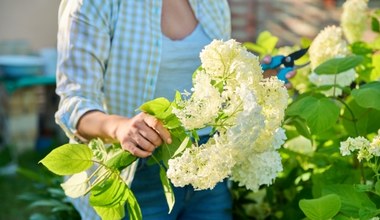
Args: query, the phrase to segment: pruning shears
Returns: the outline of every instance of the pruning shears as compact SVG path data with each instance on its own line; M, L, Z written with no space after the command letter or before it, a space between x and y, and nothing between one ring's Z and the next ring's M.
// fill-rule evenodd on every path
M281 67L278 72L277 76L278 78L286 83L288 83L288 79L286 78L286 74L291 71L295 69L295 63L293 62L296 60L300 58L304 55L305 55L308 50L308 48L304 48L290 54L286 56L282 55L273 56L271 62L268 64L262 64L262 67L264 71L270 69L277 69L282 65L285 67ZM296 66L297 67L302 67L300 66Z

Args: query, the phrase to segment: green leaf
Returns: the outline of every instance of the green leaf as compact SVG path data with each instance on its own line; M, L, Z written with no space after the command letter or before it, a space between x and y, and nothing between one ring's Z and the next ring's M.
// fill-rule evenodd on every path
M376 209L375 207L361 207L359 211L359 218L364 220L371 219L374 217L378 216L380 213L380 209Z
M373 81L377 81L380 77L380 54L373 54L372 57L372 64L373 68L370 75L370 79Z
M170 101L165 98L161 97L160 97L147 102L146 102L142 105L141 105L139 109L142 111L154 116L156 116L164 113L166 110L170 105L171 104Z
M265 48L267 54L271 54L273 50L276 46L277 43L279 39L271 34L269 31L264 31L260 33L257 40L257 44Z
M310 47L310 46L312 42L312 40L310 38L302 37L301 36L300 43L301 48L305 48Z
M261 55L263 55L267 53L266 49L261 46L256 44L252 42L246 42L242 45L244 46L249 50L253 52L257 53Z
M364 108L373 108L379 110L380 110L380 82L372 82L362 86L358 89L354 89L352 92L352 96L354 97L357 104Z
M107 156L107 152L106 147L105 148L103 141L99 138L95 138L97 139L93 139L89 142L88 146L92 151L94 158L96 158L97 161L103 161L105 160Z
M375 186L375 190L376 194L380 195L380 181L376 181Z
M176 115L172 113L173 108L178 105L173 101L170 105L166 110L165 112L157 116L158 119L162 120L162 121L164 125L167 129L174 129L181 126L181 123Z
M142 218L142 213L139 205L132 191L128 188L126 190L126 194L128 199L126 204L128 211L129 216L129 220L141 220Z
M182 142L178 148L177 148L172 157L173 158L178 155L182 153L189 145L190 138L187 136Z
M89 187L89 182L87 172L80 172L82 173L75 174L73 175L63 183L61 185L66 195L72 198L77 198L84 195L87 191Z
M354 184L354 187L357 192L370 192L372 189L372 185L362 184Z
M58 200L52 199L42 199L44 200L39 200L31 203L30 205L29 203L29 207L53 207L62 205L62 202Z
M116 177L116 174L110 175L112 176L100 184L95 185L91 191L91 193L89 199L90 204L93 206L111 207L124 202L127 201L127 195L125 192L127 188L127 186L125 182Z
M130 220L140 220L142 219L142 215L141 210L133 193L125 184L126 187L124 189L123 194L123 198L124 199L119 202L112 205L102 206L93 206L98 215L104 220L111 220L120 219L124 218L125 214L125 206L127 207Z
M380 127L379 120L380 122L380 110L364 108L357 104L356 100L351 96L346 99L347 107L343 107L342 124L349 135L355 137L359 135L361 136L365 136L370 133L377 132ZM351 115L354 114L354 117Z
M92 152L87 145L81 144L66 144L59 147L50 152L47 156L43 158L40 162L52 172L58 175L70 175L84 171L90 168L93 164L92 158L93 156Z
M372 54L373 52L373 51L369 44L364 42L358 41L350 45L351 50L354 54L359 55L364 55Z
M364 207L373 209L377 207L376 206L371 200L366 193L362 192L359 192L355 191L355 189L353 185L349 184L334 184L326 186L325 186L323 190L322 191L324 195L329 194L336 194L340 197L342 204L342 208L341 206L340 212L348 216L355 217L353 218L358 218L359 216L359 210Z
M46 215L47 214L37 213L33 213L29 218L29 220L51 220L51 217Z
M258 53L260 57L262 57L266 55L272 54L277 44L279 39L271 34L269 31L265 31L261 32L257 38L257 39L256 43L250 42L245 42L243 45L249 50Z
M179 120L176 115L172 113L172 109L176 106L176 101L178 101L181 99L181 95L177 90L175 100L177 100L171 103L165 98L158 98L148 102L144 103L139 109L149 114L154 116L158 119L161 120L165 127L169 129L173 129L179 127L181 124Z
M372 31L380 33L380 23L377 17L371 17L371 27Z
M359 56L347 56L349 57L340 58L336 58L330 59L320 65L316 68L315 68L314 72L319 75L326 74L328 75L333 74L337 74L346 71L355 67L360 64L363 60L363 57Z
M332 127L336 122L338 120L340 108L331 100L323 96L305 96L298 100L289 106L286 112L287 116L298 116L306 120L307 124L310 129L312 133L317 134L326 130Z
M182 127L178 127L178 128L171 130L170 131L172 140L172 144L165 144L156 149L154 153L154 157L157 158L158 161L162 161L166 168L167 166L168 168L168 160L172 158L175 153L180 146L183 141L187 136L184 129ZM152 159L153 158L149 159L148 164L152 164L156 162Z
M175 96L173 103L176 108L176 103L178 103L182 101L182 97L180 92L178 91L176 91ZM192 75L194 75L198 72L194 72L194 74Z
M103 220L115 220L122 219L125 215L125 209L124 204L119 204L111 207L95 206L93 206L93 207L96 212L101 218Z
M118 168L119 170L124 168L128 166L134 162L137 158L137 157L133 155L129 152L122 149L121 148L119 144L118 146L113 148L115 150L108 152L108 157L105 163L106 166L112 168Z
M300 200L299 205L301 209L308 218L312 220L325 220L330 219L336 215L339 211L341 207L341 201L338 195L334 194L330 194L316 199L304 199Z
M305 137L309 139L311 139L311 135L308 127L307 126L306 122L303 118L295 116L291 118L291 122L295 127L299 133L300 134Z
M173 189L172 190L171 184L166 174L166 173L165 169L161 166L160 167L160 177L164 192L168 206L169 210L168 213L170 214L174 206L175 200Z

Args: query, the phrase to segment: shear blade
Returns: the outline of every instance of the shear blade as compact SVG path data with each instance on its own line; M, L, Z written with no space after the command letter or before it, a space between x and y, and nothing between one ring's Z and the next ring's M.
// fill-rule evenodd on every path
M304 55L305 55L308 50L309 47L305 48L304 48L294 52L288 55L288 57L290 57L293 61L298 59L302 57Z

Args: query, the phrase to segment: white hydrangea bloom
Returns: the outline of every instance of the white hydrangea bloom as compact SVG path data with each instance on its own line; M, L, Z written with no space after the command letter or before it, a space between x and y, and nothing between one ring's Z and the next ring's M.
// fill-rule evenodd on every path
M341 17L341 26L348 41L351 42L360 41L366 28L368 15L367 17L368 7L368 0L347 0L343 5L343 11Z
M77 198L84 195L86 192L89 186L89 181L88 177L87 172L84 171L73 175L63 183L61 185L66 195L72 198Z
M350 146L350 142L347 140L340 143L340 152L342 156L346 156L351 155L352 151L351 153Z
M357 158L360 162L361 161L364 159L368 161L374 156L370 153L369 149L369 145L368 147L360 149L358 152Z
M232 64L231 70L234 70L230 72L233 73L234 78L233 78L237 84L235 87L241 83L243 82L244 83L248 85L252 85L255 84L263 79L263 72L262 68L260 64L259 58L246 50L241 50L240 54L236 58Z
M271 145L274 150L276 150L280 148L285 142L287 139L285 132L286 131L282 128L279 128L275 131Z
M177 116L183 125L186 129L191 130L205 127L208 124L213 122L219 111L221 105L223 101L221 96L217 89L211 85L211 80L209 76L201 71L194 77L194 84L193 93L190 99L186 100L182 103L178 103L181 105L179 109L175 108L173 109L173 113Z
M356 79L357 75L356 71L354 69L350 69L350 70L345 71L335 75L317 75L316 73L312 72L309 77L310 82L318 86L330 85L334 85L334 84L338 85L342 87L348 86ZM323 91L323 93L327 96L338 96L342 94L342 90L339 88L335 87L335 89L331 88L328 90Z
M322 30L315 38L311 44L309 50L310 62L311 68L313 71L316 67L329 59L337 57L343 57L349 54L349 51L347 47L347 42L343 38L343 32L341 28L336 26L328 26Z
M371 143L370 144L369 152L374 156L380 156L380 131L379 129L378 135L374 137Z
M232 170L232 174L231 179L238 182L240 186L246 186L249 190L257 191L261 185L268 185L272 184L274 180L277 176L279 172L283 170L281 162L281 158L280 154L276 151L268 151L258 154L253 154L245 160L239 161Z
M249 52L233 39L226 42L215 40L201 52L202 69L197 72L193 81L194 87L190 98L178 104L179 108L173 109L173 113L178 117L185 128L189 130L201 128L206 125L211 125L219 132L205 144L198 147L193 146L185 150L181 155L170 160L167 174L174 186L184 186L190 184L196 189L212 189L216 183L232 175L232 179L237 181L251 189L256 190L262 185L272 184L273 180L282 169L281 159L277 151L284 142L286 138L284 130L280 128L288 102L288 94L283 82L274 77L264 80L258 57Z
M263 80L257 85L256 92L258 98L258 102L263 108L264 115L266 116L267 122L266 120L267 126L265 130L269 130L274 131L280 126L282 121L284 117L285 112L284 111L288 104L288 100L289 96L285 87L283 81L279 80L275 77L271 77Z
M246 87L242 86L235 91L241 97L243 110L237 115L236 120L233 126L227 130L228 140L236 146L240 147L250 147L256 140L261 131L265 126L264 122L265 118L262 114L261 107L257 103L256 98L254 93Z
M190 184L197 190L211 189L215 187L216 184L230 175L231 169L234 165L235 162L230 149L224 146L224 143L219 143L216 135L215 142L209 141L205 144L198 147L194 145L190 148L187 148L181 156L169 160L169 168L167 171L167 176L175 186L180 187Z
M343 32L340 27L332 26L328 26L317 35L310 46L309 52L310 58L310 63L312 71L321 64L330 59L335 58L339 58L344 57L350 54L347 42L343 38ZM347 71L340 73L336 75L318 75L313 72L309 76L309 81L318 86L331 85L339 85L343 87L351 84L355 80L357 75L353 68ZM333 95L337 96L342 94L342 90L336 87L329 90L321 92L328 96L332 96Z
M369 160L372 156L369 151L370 144L369 140L363 137L360 136L355 138L349 137L347 140L340 143L340 151L343 156L345 156L349 155L354 152L358 151L358 160L360 161L364 159Z
M237 57L242 49L241 44L232 39L231 40L224 42L220 40L214 40L201 51L200 56L202 66L206 71L209 74L216 78L224 78L229 72L231 65L232 61Z
M265 79L256 86L255 85L258 99L258 103L262 106L262 113L266 119L264 121L265 125L255 143L253 143L255 151L262 152L268 150L278 149L280 147L274 145L277 143L281 143L280 141L275 143L274 138L276 138L275 134L278 129L281 125L282 121L284 117L284 110L287 106L288 102L288 94L284 86L283 82L274 77L267 79Z

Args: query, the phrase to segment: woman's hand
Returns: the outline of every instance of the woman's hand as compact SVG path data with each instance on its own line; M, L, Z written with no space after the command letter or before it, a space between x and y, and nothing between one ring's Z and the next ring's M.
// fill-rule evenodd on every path
M264 73L263 72L265 78L273 76L277 76L278 70L276 69L267 69L269 70L265 70ZM265 56L262 60L262 63L268 64L271 63L272 57L268 55L269 56ZM288 72L285 77L288 79L289 79L293 78L296 74L296 71L294 70L289 72ZM285 84L285 87L289 89L292 88L292 84L288 81L289 82Z
M123 149L138 157L144 158L150 156L156 148L164 143L164 142L169 144L172 142L171 137L169 132L157 118L145 113L140 113L131 118L124 117L117 115L109 115L103 112L96 110L90 111L84 114L80 119L77 126L77 135L85 140L89 140L93 138L101 138L107 142L119 142Z
M156 148L164 143L164 142L170 144L172 140L169 132L158 119L148 114L144 113L140 113L132 118L124 118L118 121L116 126L115 133L116 138L120 143L123 149L128 151L135 156L144 158L150 156Z

